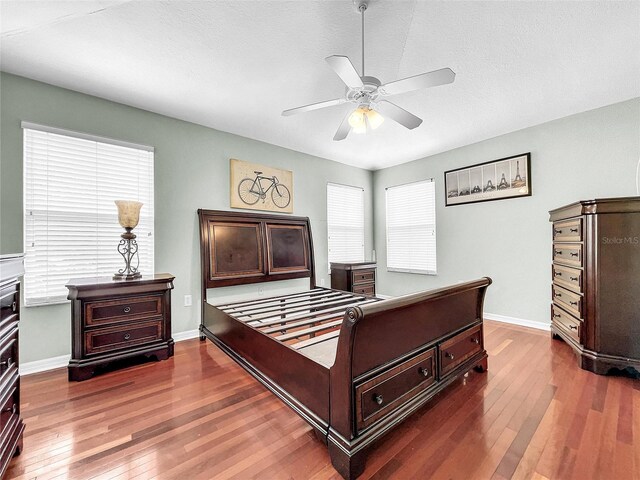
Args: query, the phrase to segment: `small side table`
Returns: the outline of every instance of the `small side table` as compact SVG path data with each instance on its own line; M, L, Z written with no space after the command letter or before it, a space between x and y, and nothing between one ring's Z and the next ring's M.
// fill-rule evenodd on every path
M68 368L69 381L82 381L92 377L97 367L103 366L115 361L138 356L154 357L158 360L165 360L174 354L174 342L171 336L171 293L174 277L169 274L157 274L134 280L114 280L109 277L72 279L67 286L71 303L72 339L72 356Z
M344 263L332 263L330 264L331 274L331 288L369 296L375 296L376 291L375 286L375 280L376 262Z

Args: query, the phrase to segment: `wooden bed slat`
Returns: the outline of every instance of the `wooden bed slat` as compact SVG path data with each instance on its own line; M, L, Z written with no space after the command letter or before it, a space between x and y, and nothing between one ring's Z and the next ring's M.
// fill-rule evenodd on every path
M240 316L249 312L260 313L266 313L271 309L275 310L287 308L301 304L309 303L340 296L345 295L345 292L337 291L328 291L328 292L320 294L307 298L302 297L285 301L284 300L279 302L275 300L267 304L259 305L254 305L246 307L235 307L232 309L223 309L223 311L236 317Z
M336 330L331 332L321 335L290 345L290 347L296 350L332 339L338 337L340 333L340 330Z
M302 296L317 294L317 293L330 292L331 290L324 288L316 288L311 290L303 292L296 293L285 295L280 295L257 300L256 299L250 300L246 300L216 305L213 304L211 305L221 310L232 308L237 305L250 305L267 302L274 301Z
M308 312L290 316L284 319L280 318L273 320L263 321L250 319L245 321L245 323L251 324L255 322L260 322L250 326L257 328L262 326L282 324L295 320L301 320L307 318L311 318L326 314L333 312L345 311L349 307L362 305L370 303L377 300L363 298L359 301L346 305L317 310L312 312Z
M339 312L335 314L326 315L309 319L304 320L291 323L284 323L280 325L273 327L262 329L263 327L259 325L255 327L265 333L269 334L311 324L336 319L343 319L343 313Z
M315 333L320 331L329 329L341 325L343 319L339 319L339 320L331 322L326 323L298 331L285 334L275 337L278 341L285 341L307 335Z
M354 303L354 300L365 300L365 297L349 297L339 300L325 302L314 306L297 307L297 308L288 309L286 317L281 317L281 312L254 316L249 318L239 318L234 315L237 320L248 323L271 319L276 317L283 318L292 318L296 315L288 315L290 313L306 312L308 310L313 309L317 309L317 311L326 310L325 307L329 307L341 305L346 309L349 305ZM311 312L313 315L315 312Z
M349 299L353 299L353 295L348 293L343 293L335 296L328 296L317 299L304 301L297 305L277 305L266 307L262 310L258 309L254 312L250 312L244 311L232 314L235 318L240 319L243 317L259 315L271 313L280 315L286 307L286 313L291 312L301 311L323 305L324 304L330 304L331 302L342 301Z

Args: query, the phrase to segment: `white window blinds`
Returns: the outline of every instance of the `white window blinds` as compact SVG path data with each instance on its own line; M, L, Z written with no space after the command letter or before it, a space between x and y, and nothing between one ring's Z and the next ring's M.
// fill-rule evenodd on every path
M154 156L153 149L100 139L92 139L86 135L23 123L24 143L24 223L25 267L24 288L26 305L38 305L63 302L68 294L65 285L71 278L103 276L111 276L125 264L117 249L123 229L119 226L114 199L135 200L143 203L138 226L134 229L139 247L140 271L144 274L153 274L154 254L153 232L154 226L154 192L153 188Z
M327 214L328 236L328 262L364 262L364 192L362 188L330 183L327 186Z
M418 182L387 188L386 193L387 258L387 267L389 271L428 274L436 274L436 224L435 201L435 183L431 180Z

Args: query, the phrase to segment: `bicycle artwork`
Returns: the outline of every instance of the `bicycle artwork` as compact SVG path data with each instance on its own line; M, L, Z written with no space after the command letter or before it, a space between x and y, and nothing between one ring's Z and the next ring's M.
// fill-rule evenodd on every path
M292 213L292 172L254 164L238 160L231 159L230 163L231 179L231 207L236 208L256 209L288 213Z

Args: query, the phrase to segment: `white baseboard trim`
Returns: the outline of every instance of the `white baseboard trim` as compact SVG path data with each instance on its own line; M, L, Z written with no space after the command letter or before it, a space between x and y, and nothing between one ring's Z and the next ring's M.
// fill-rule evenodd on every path
M71 355L69 354L30 362L21 363L19 367L20 376L43 372L68 366Z
M525 327L537 329L539 330L550 331L550 324L529 320L496 314L484 312L484 318L488 320L492 320L504 323L512 324Z
M21 363L19 367L19 372L21 376L39 373L59 368L66 367L69 363L71 356L72 355L68 354L30 362ZM197 329L181 332L173 334L174 343L199 337L199 330Z
M198 329L194 329L194 330L185 331L176 333L172 335L173 337L174 342L178 342L195 338L198 338L200 334Z

